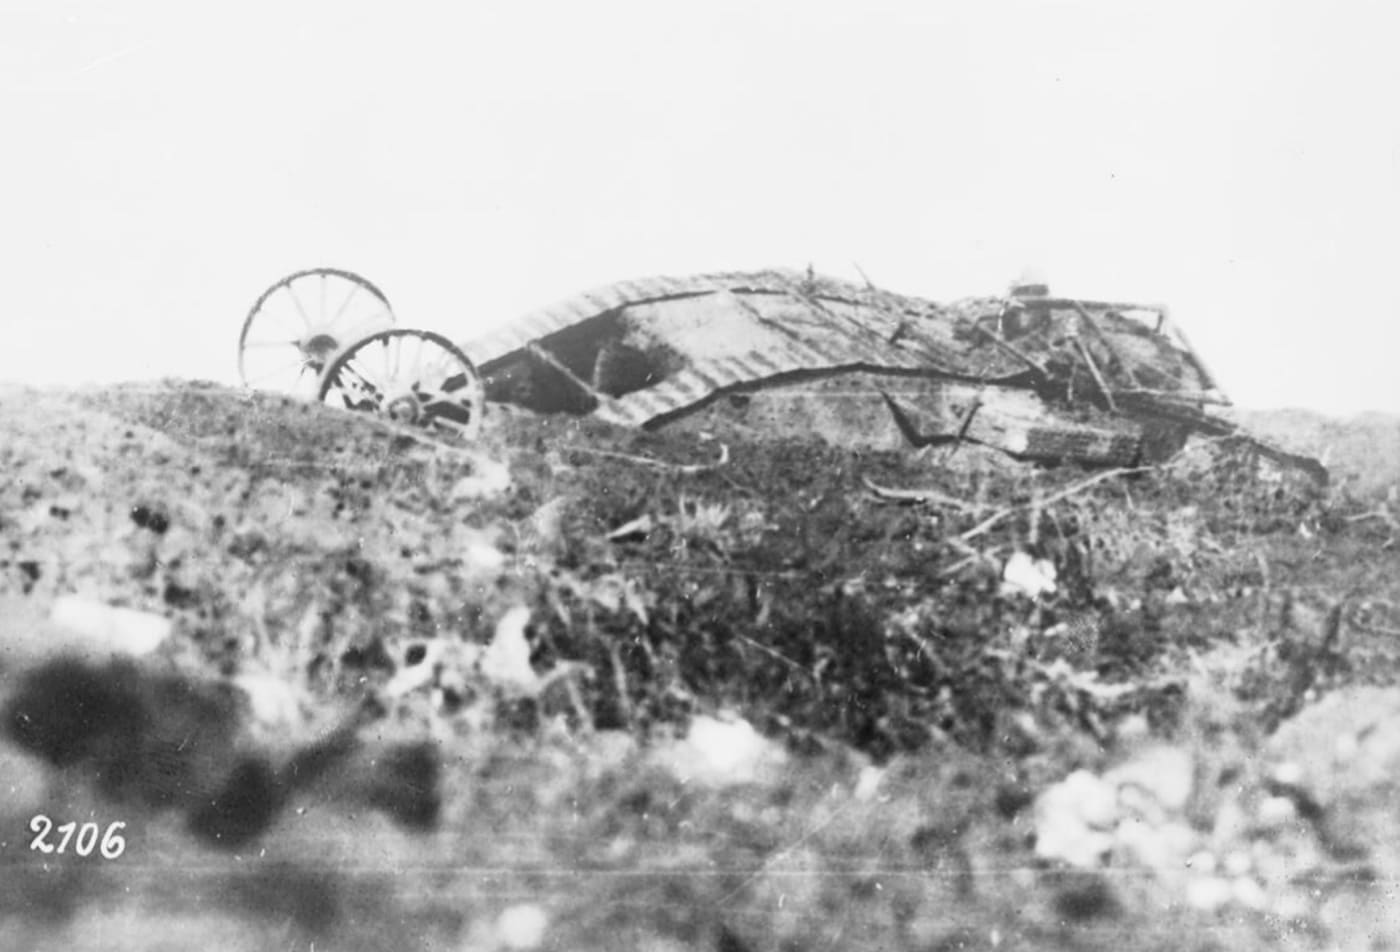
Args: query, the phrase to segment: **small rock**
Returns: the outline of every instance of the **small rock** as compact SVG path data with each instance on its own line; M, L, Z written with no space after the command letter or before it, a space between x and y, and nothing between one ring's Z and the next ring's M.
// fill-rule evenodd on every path
M1253 868L1253 862L1251 857L1248 853L1241 850L1236 850L1224 857L1223 868L1226 873L1233 877L1243 876L1251 872Z
M1017 551L1008 559L1003 572L1001 590L1003 597L1020 594L1033 599L1043 594L1053 594L1056 590L1056 570L1052 561L1042 559L1038 560L1023 551Z
M1207 875L1215 872L1217 868L1217 860L1215 855L1207 850L1201 850L1191 855L1186 861L1186 867L1203 875Z
M497 940L503 947L513 950L527 950L539 948L544 941L549 923L547 913L538 905L530 903L513 905L504 910L497 919L495 927Z
M860 770L853 792L853 797L858 801L867 802L873 799L877 793L885 772L881 769L868 764Z
M505 464L480 455L473 460L473 473L458 480L451 489L451 495L454 500L462 501L486 498L504 493L511 485L509 469Z
M1117 804L1114 788L1087 770L1079 770L1042 792L1036 801L1034 810L1036 842L1035 851L1042 858L1060 860L1076 867L1091 867L1099 864L1114 846L1113 826L1117 823Z
M1191 879L1186 886L1186 902L1194 908L1203 911L1214 911L1222 907L1232 899L1234 892L1232 882L1224 877L1216 876L1204 876Z
M130 509L130 519L139 527L150 531L157 535L163 535L170 526L170 517L168 512L164 507L157 504L138 503Z
M164 642L172 630L172 622L163 616L127 608L117 607L76 595L68 595L55 599L48 621L75 641L67 647L137 656L149 654Z
M466 535L463 553L463 571L465 575L477 577L497 575L506 565L506 555L497 547L493 533L478 531L469 531Z
M785 762L785 755L781 747L764 737L746 721L741 719L726 720L702 715L694 718L686 738L658 751L658 758L684 783L693 781L709 786L717 787L758 781Z
M286 680L269 673L244 673L234 677L230 680L247 698L251 715L260 729L272 732L280 732L302 726L306 719L302 709L303 696Z
M1194 761L1187 751L1172 747L1158 747L1143 752L1126 763L1109 770L1103 779L1117 788L1129 787L1150 794L1162 809L1173 812L1184 809L1191 795L1194 784Z
M1060 786L1060 794L1086 824L1098 828L1108 828L1116 822L1118 815L1116 794L1111 784L1085 770L1078 770L1068 776Z
M1260 883L1252 877L1243 876L1232 882L1232 900L1248 908L1258 910L1264 908L1268 902L1268 897Z
M508 610L497 624L493 638L481 656L478 668L484 677L502 687L528 694L538 691L541 682L530 663L530 647L524 632L530 618L530 610L522 605Z
M1298 808L1290 797L1266 797L1261 800L1255 814L1260 826L1267 830L1273 830L1292 823L1298 819Z

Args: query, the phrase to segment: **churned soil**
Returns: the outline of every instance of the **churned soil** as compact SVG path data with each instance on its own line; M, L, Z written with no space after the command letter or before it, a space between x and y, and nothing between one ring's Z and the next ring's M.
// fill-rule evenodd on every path
M1268 463L1241 441L1200 442L1158 469L1105 473L1017 464L977 447L865 452L794 435L683 428L647 433L579 419L496 412L475 446L288 398L174 380L153 386L0 391L1 785L10 790L0 809L0 931L11 948L487 948L812 949L1353 947L1358 914L1384 905L1383 877L1399 855L1377 805L1394 796L1381 766L1400 751L1399 678L1395 471L1319 485ZM165 620L170 633L153 653L114 661L52 656L53 605L73 599ZM778 769L688 776L671 754L697 723L750 723ZM126 823L120 856L40 851L31 821ZM1067 788L1111 797L1099 816L1080 816ZM1400 942L1400 924L1373 916L1371 941ZM1331 704L1349 712L1346 728L1309 728ZM1307 764L1339 762L1325 786ZM1356 742L1338 762L1338 730Z

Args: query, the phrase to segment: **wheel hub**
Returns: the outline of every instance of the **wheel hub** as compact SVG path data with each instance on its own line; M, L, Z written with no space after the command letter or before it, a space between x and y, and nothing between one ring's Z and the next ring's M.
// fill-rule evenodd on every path
M338 341L336 337L328 333L314 333L305 339L300 344L301 349L310 361L319 364L324 364L329 357L338 349Z
M421 407L419 402L411 393L394 398L389 403L385 411L391 419L401 423L416 424L421 414Z

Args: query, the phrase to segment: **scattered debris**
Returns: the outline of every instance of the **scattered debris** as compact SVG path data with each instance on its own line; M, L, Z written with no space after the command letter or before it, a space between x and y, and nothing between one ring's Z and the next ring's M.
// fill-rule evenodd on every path
M627 522L607 534L608 541L622 541L632 538L643 537L654 530L656 523L650 514L646 513L641 516Z
M881 486L873 482L867 476L862 476L862 483L879 498L893 501L925 503L944 506L962 511L975 513L985 510L986 506L952 497L936 490L928 489L899 489Z
M707 464L677 464L638 455L614 452L591 447L573 445L563 448L567 451L614 459L685 475L694 475L725 466L730 460L729 447L721 442L719 458L715 462Z

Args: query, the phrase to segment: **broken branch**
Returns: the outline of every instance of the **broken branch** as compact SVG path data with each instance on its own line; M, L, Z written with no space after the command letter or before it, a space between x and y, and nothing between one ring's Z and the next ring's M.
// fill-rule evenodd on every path
M676 464L647 457L574 445L562 447L566 451L585 453L659 468L682 474L695 474L719 468L727 464L730 458L727 444L720 443L721 450L719 459L713 463L705 464Z
M1037 505L1043 508L1082 492L1102 482L1119 476L1151 471L1155 467L1122 467L1105 471L1074 484L1059 492L1029 504L1011 506L1000 510L958 537L963 542L982 534L1001 522L1020 511Z
M862 476L862 481L867 488L879 498L895 501L906 502L929 503L946 506L969 512L984 512L987 506L955 498L931 489L904 489L881 486L875 483L866 476Z

